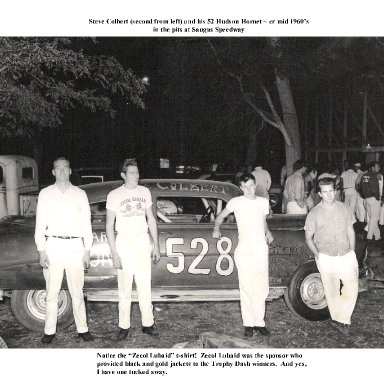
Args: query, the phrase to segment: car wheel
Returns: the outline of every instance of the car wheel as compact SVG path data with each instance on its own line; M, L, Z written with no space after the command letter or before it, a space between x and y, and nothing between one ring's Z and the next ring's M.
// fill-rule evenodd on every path
M27 329L32 331L43 332L45 320L46 302L46 290L13 290L11 297L11 309L16 319ZM71 298L68 291L62 289L59 294L58 307L58 317L57 328L60 330L68 328L74 321L72 311L72 305Z
M323 287L318 269L314 260L309 260L297 268L292 277L288 287L285 292L284 296L287 306L293 313L301 318L312 321L320 321L328 319L330 316L325 296Z

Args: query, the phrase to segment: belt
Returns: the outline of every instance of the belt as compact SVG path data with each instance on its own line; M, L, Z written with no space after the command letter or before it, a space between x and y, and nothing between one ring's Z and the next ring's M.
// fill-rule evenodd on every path
M50 235L52 236L47 236L45 237L50 237L62 239L76 239L81 237L67 236L60 236Z

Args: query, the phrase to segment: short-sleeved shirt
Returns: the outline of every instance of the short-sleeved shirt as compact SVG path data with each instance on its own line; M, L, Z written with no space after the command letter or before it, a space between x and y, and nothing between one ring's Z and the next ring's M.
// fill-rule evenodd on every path
M349 169L350 170L344 171L341 175L341 176L343 180L343 187L344 189L348 189L352 188L355 189L355 185L357 177L358 177L358 173L353 170Z
M296 201L297 202L304 201L305 197L304 182L302 175L296 172L295 172L287 178L285 186L285 188L288 198L288 202L292 202Z
M322 202L315 206L307 215L304 230L314 233L314 242L319 252L323 253L330 256L344 255L351 250L348 235L348 227L352 225L355 221L353 216L344 203L335 200L333 208L327 209Z
M257 197L254 199L249 199L243 196L239 196L232 199L227 203L226 207L229 211L234 213L236 218L240 240L245 241L259 241L266 242L264 224L265 216L269 214L269 201L262 197Z
M152 207L152 199L151 194L148 188L139 185L133 189L128 189L123 185L108 193L106 208L116 213L116 223L115 228L118 233L125 236L133 237L141 236L148 233L148 225L146 219L146 209Z

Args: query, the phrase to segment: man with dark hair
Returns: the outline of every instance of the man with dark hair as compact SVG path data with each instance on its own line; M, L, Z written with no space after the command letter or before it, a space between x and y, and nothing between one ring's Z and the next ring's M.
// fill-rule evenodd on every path
M151 193L148 188L138 185L139 179L139 173L137 162L133 159L126 159L123 163L121 169L121 176L125 183L107 195L107 204L106 233L111 250L113 265L117 269L118 283L119 313L119 331L117 335L118 340L124 339L129 335L131 308L131 298L133 278L135 279L138 294L142 323L142 332L152 336L157 336L158 334L154 327L154 320L151 299L151 251L153 262L158 262L160 258L156 220L153 214ZM152 249L148 229L154 245ZM118 236L115 239L115 228ZM116 228L113 227L116 221Z
M364 199L365 203L367 218L367 225L365 229L368 233L367 234L367 240L380 240L381 238L380 230L378 225L380 213L380 195L379 178L380 164L377 162L371 162L368 166L368 171L362 177L360 183L360 193Z
M273 241L273 237L267 226L266 218L269 213L269 201L264 198L256 196L256 182L253 174L245 173L240 178L240 187L244 195L231 199L216 219L212 236L216 239L221 238L220 227L226 217L233 212L236 218L239 236L239 242L234 254L235 262L237 267L239 280L241 313L244 326L244 336L251 337L255 330L263 335L269 335L269 331L266 329L264 320L265 312L265 304L269 291L268 262L268 244Z
M358 265L355 252L355 233L353 227L355 219L344 203L335 200L335 187L333 178L325 177L319 180L319 188L322 201L308 213L304 227L307 245L313 253L320 273L325 295L332 320L331 326L343 334L348 335L350 330L351 318L358 295Z
M287 178L285 185L285 190L284 192L287 197L287 201L288 201L286 210L287 214L305 214L308 212L307 205L305 199L306 198L304 184L303 175L306 171L306 167L303 161L301 159L296 161L293 165L293 169L294 173Z
M93 240L89 202L86 193L82 190L72 185L69 180L71 173L70 163L66 158L62 157L54 160L52 173L56 180L54 184L41 190L38 199L36 218L35 240L40 256L40 262L46 282L46 313L44 333L41 343L50 344L53 340L56 333L58 310L58 296L61 288L64 271L65 271L68 287L71 295L73 310L78 336L85 341L92 341L93 337L88 330L83 292L84 278L84 267L89 268L90 258L90 251Z

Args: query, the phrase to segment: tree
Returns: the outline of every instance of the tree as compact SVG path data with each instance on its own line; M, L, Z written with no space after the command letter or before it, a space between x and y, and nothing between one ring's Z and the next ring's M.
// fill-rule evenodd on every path
M38 144L40 136L44 130L58 127L62 123L63 115L73 108L85 108L91 111L102 111L113 116L115 112L111 99L113 94L118 95L127 103L133 104L140 108L144 108L142 96L146 89L146 84L134 75L131 70L125 68L112 56L86 54L82 48L88 47L90 41L97 45L97 40L91 39L53 38L0 38L0 135L11 137L19 136L28 137ZM36 145L36 159L39 163L39 145Z
M298 122L289 79L281 62L282 51L280 46L281 42L279 38L271 38L263 39L259 38L251 40L243 40L241 44L233 45L229 43L227 48L220 51L212 40L207 40L219 65L229 77L236 81L242 100L259 116L261 129L256 127L251 127L247 159L251 159L250 152L256 152L257 134L268 125L278 129L284 138L286 163L291 171L293 162L301 157L300 139ZM270 90L275 82L280 104L276 107L276 99L272 96ZM281 110L282 116L280 118L279 110Z
M283 53L281 47L281 39L277 37L270 37L268 41L272 49L272 53L276 60L274 64L276 79L276 86L278 91L283 117L284 126L280 129L284 135L285 141L286 162L288 175L292 173L292 166L295 161L301 158L301 148L299 128L295 104L293 98L290 81L286 72L281 64L281 58Z

